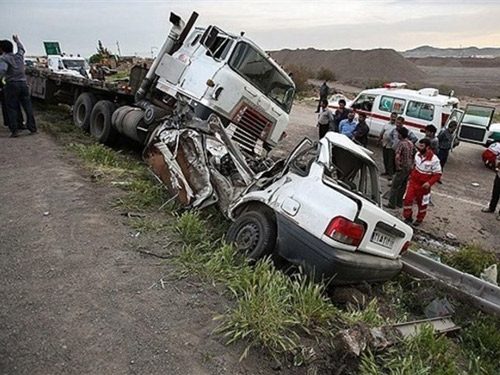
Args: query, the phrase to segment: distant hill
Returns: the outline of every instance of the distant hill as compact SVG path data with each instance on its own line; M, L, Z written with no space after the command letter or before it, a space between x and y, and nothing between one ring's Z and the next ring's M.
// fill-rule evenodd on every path
M270 54L278 63L284 66L291 65L303 66L314 72L318 71L322 67L331 70L339 81L356 84L365 84L371 81L392 81L417 82L426 78L426 73L419 69L416 64L406 59L399 53L391 49L357 50L348 49L336 50L317 50L313 48L304 49L271 51Z
M479 48L475 47L459 48L437 48L430 46L420 46L420 47L402 52L401 53L404 57L411 58L440 57L454 57L458 58L479 57L487 58L500 57L500 48Z

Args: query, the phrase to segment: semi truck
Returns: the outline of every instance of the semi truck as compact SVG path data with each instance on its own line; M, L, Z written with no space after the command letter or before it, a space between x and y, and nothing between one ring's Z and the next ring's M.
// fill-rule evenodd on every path
M73 121L76 126L90 132L99 142L110 143L120 134L143 144L156 127L167 119L189 112L193 116L203 120L214 114L219 117L232 140L237 143L243 152L252 156L263 156L279 142L288 124L290 112L295 94L295 84L285 71L267 55L265 51L241 33L237 35L225 32L216 26L202 28L193 26L199 14L194 12L186 23L175 13L170 14L171 28L167 38L149 69L139 66L132 68L128 84L102 82L82 77L59 74L53 69L27 68L28 83L33 97L53 102L70 104L73 110Z

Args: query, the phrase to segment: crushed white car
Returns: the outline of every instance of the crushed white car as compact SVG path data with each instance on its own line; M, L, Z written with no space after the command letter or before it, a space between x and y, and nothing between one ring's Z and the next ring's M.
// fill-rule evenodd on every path
M143 156L158 177L180 204L186 207L201 208L217 203L224 215L233 221L227 233L227 239L232 242L252 260L274 252L300 266L317 278L329 278L333 284L384 281L399 273L402 267L400 254L408 249L413 232L410 227L381 209L378 170L368 151L338 133L328 133L319 143L304 139L286 159L275 162L246 157L230 139L218 117L213 115L206 121L177 117L178 121L170 121L157 128L150 137Z

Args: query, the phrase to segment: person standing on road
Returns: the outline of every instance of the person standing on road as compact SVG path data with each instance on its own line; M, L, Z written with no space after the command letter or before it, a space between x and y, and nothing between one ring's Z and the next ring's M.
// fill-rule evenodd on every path
M317 124L319 131L319 139L323 138L325 134L329 131L333 123L333 114L329 108L328 107L328 102L325 98L321 102L320 112L318 116L318 124Z
M353 133L355 129L357 124L354 120L355 115L354 112L350 112L348 115L347 119L342 120L339 125L339 132L345 135L350 139L354 138L353 137Z
M348 115L351 111L350 110L346 108L346 102L343 98L338 101L339 108L335 111L334 116L334 128L330 130L335 132L339 132L339 126L341 121L347 119Z
M10 129L9 123L7 106L6 104L4 92L4 84L2 80L0 80L0 97L1 107L3 122L4 126L8 127ZM18 106L18 129L25 129L23 119L23 115L20 106Z
M496 173L493 185L492 193L489 205L481 210L482 212L487 213L494 213L498 204L500 197L500 154L496 156L495 171ZM500 211L495 219L500 220Z
M353 139L359 143L364 147L367 147L369 128L367 124L366 123L366 114L362 113L359 113L358 118L358 123L355 128L353 132Z
M319 99L317 108L316 113L319 113L320 111L321 104L323 100L327 100L328 98L329 93L330 89L325 80L321 86L320 85L319 93L320 99Z
M449 126L441 131L438 136L439 148L437 155L440 161L441 167L443 170L447 161L450 150L453 148L453 135L457 127L457 121L452 121L447 125Z
M422 222L426 215L426 212L430 199L431 186L435 184L440 179L442 171L439 159L432 151L429 139L423 138L416 145L418 151L414 158L415 163L410 175L403 202L403 215L405 223L419 226ZM418 208L416 219L414 223L412 217L412 205L416 201Z
M18 109L20 104L26 114L26 125L31 134L35 134L37 130L34 116L28 87L26 82L26 78L24 66L24 56L25 50L17 35L13 35L13 39L17 46L17 52L13 54L13 44L8 40L0 40L0 80L5 76L6 83L4 91L11 135L11 137L17 137L19 132L18 125Z
M389 179L391 179L395 172L394 160L395 158L395 151L392 147L391 132L395 127L397 116L397 112L392 112L390 118L389 122L384 125L381 132L379 136L379 143L382 147L383 151L383 155L384 173L381 174L381 176L388 176Z
M395 173L390 191L388 204L385 204L384 207L394 209L397 207L402 208L403 206L403 198L407 184L409 175L413 166L414 145L408 138L409 129L402 127L397 129L400 141L395 152Z
M425 138L426 138L430 140L430 146L434 154L438 155L439 147L439 141L436 135L437 130L435 126L431 124L430 124L425 127Z

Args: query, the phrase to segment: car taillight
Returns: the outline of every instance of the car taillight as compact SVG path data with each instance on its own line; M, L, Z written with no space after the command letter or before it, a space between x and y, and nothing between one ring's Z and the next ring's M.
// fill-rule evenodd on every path
M401 255L407 252L408 251L411 244L410 240L409 242L408 240L403 246L401 251L400 253Z
M353 222L345 217L338 216L331 220L324 233L329 237L337 241L350 245L357 246L361 243L365 230L364 226L360 224Z

